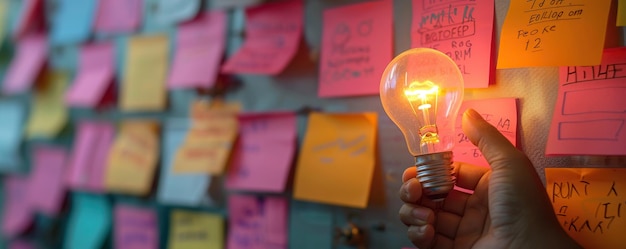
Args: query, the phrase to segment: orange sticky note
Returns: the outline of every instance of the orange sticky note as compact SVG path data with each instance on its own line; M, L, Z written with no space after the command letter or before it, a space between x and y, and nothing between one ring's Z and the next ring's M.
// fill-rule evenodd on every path
M624 244L623 237L626 230L626 218L623 214L624 199L623 195L626 191L626 168L545 168L547 191L558 219L564 230L584 248L622 248Z
M124 73L119 106L122 111L159 111L165 109L167 92L165 86L166 76L168 68L168 60L169 48L167 35L155 35L153 36L137 36L132 38L128 41L128 45L126 59L126 67Z
M68 78L66 74L59 72L54 72L46 71L40 79L41 83L35 91L30 115L26 129L26 134L28 138L41 137L50 138L56 136L63 128L68 120L69 114L64 102L64 93L68 82Z
M611 0L586 1L582 0L557 0L551 1L545 0L513 0L510 4L508 13L502 28L498 59L497 68L508 68L542 66L574 66L595 65L600 63L604 46L605 35Z
M192 118L192 127L190 128L183 144L176 153L173 165L173 171L176 173L206 173L214 175L223 173L237 135L238 129L237 113L240 107L235 103L222 103L218 101L211 103L203 101L197 101L192 104L191 114Z
M216 214L181 210L173 210L171 216L169 242L169 248L174 249L194 249L217 248L224 248L224 218Z
M347 114L333 114L311 113L309 117L307 132L305 136L296 168L294 192L294 198L297 199L352 207L363 208L367 206L372 178L375 165L375 143L377 124L377 115L373 113Z
M114 143L109 152L107 168L105 178L105 186L109 191L143 195L148 193L152 184L157 165L159 147L158 124L153 121L137 120L135 121L127 121L123 123L120 131Z

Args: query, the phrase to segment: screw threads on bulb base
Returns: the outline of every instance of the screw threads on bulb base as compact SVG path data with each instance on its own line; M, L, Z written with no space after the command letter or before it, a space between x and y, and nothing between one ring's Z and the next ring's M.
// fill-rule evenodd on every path
M452 161L453 155L451 151L420 155L415 157L416 160L415 165L417 169L417 178L421 183L425 195L430 199L437 202L443 201L448 194L454 187L456 180L454 173L454 169L452 165Z

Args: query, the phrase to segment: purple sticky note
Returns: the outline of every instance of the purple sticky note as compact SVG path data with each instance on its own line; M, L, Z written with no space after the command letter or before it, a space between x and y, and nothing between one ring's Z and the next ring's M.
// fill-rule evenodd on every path
M42 145L34 148L33 157L33 163L28 191L28 201L32 208L35 210L51 216L56 216L59 212L61 207L65 192L63 181L63 176L67 158L67 152L63 147L57 146L48 146Z
M154 249L158 248L158 222L156 214L153 209L146 208L142 208L126 205L116 205L114 212L114 217L115 221L114 228L114 238L115 248L120 249Z
M46 60L47 52L48 49L46 36L42 34L29 34L18 40L17 51L7 71L4 79L3 92L9 94L21 93L30 90L43 66Z
M246 190L264 192L280 192L284 191L295 151L296 129L296 118L294 112L285 112L281 113L269 113L243 114L239 116L240 126L240 134L238 143L235 149L232 161L227 173L226 188L233 190Z
M104 33L130 33L136 31L139 27L142 18L143 8L143 0L100 0L94 28L95 32Z
M8 175L4 180L4 203L2 221L2 233L6 239L17 236L26 230L33 220L33 213L28 203L27 195L29 180L27 177L15 175Z
M177 39L177 47L169 79L168 86L170 89L179 88L188 88L199 87L208 88L212 87L215 83L220 64L219 65L225 46L226 20L226 14L221 11L204 12L198 19L179 25Z
M66 103L71 106L84 107L94 107L101 101L108 87L112 83L114 72L114 46L110 43L93 44L86 45L81 48L78 73L70 88L66 93L65 98Z
M233 195L229 197L228 206L230 216L227 248L231 249L248 248L262 249L281 248L287 248L287 222L288 208L286 200L280 197L268 197L237 195Z
M77 134L74 142L73 151L69 163L69 168L66 175L66 182L71 188L91 191L96 192L104 192L104 176L109 150L115 135L115 129L113 125L105 122L87 121L81 121L78 125Z

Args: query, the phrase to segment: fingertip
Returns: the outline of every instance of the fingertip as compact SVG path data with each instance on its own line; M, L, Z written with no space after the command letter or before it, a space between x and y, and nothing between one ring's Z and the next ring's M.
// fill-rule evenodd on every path
M412 178L403 183L403 184L401 188L400 195L400 199L406 203L416 203L421 199L422 195L422 189L421 185L417 179L416 178Z
M406 168L403 173L402 177L402 181L405 182L410 179L415 178L417 175L416 168L413 166Z

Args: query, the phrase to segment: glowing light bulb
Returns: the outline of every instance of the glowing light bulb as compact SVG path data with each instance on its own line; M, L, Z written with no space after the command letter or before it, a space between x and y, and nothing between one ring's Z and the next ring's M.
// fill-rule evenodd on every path
M456 180L452 165L452 150L455 143L454 137L455 121L463 98L464 88L463 77L456 63L443 53L433 49L425 48L415 48L406 51L397 56L389 63L382 76L380 87L380 98L385 111L390 118L403 133L409 152L415 157L417 170L417 177L424 189L424 194L434 201L442 201L453 188Z

